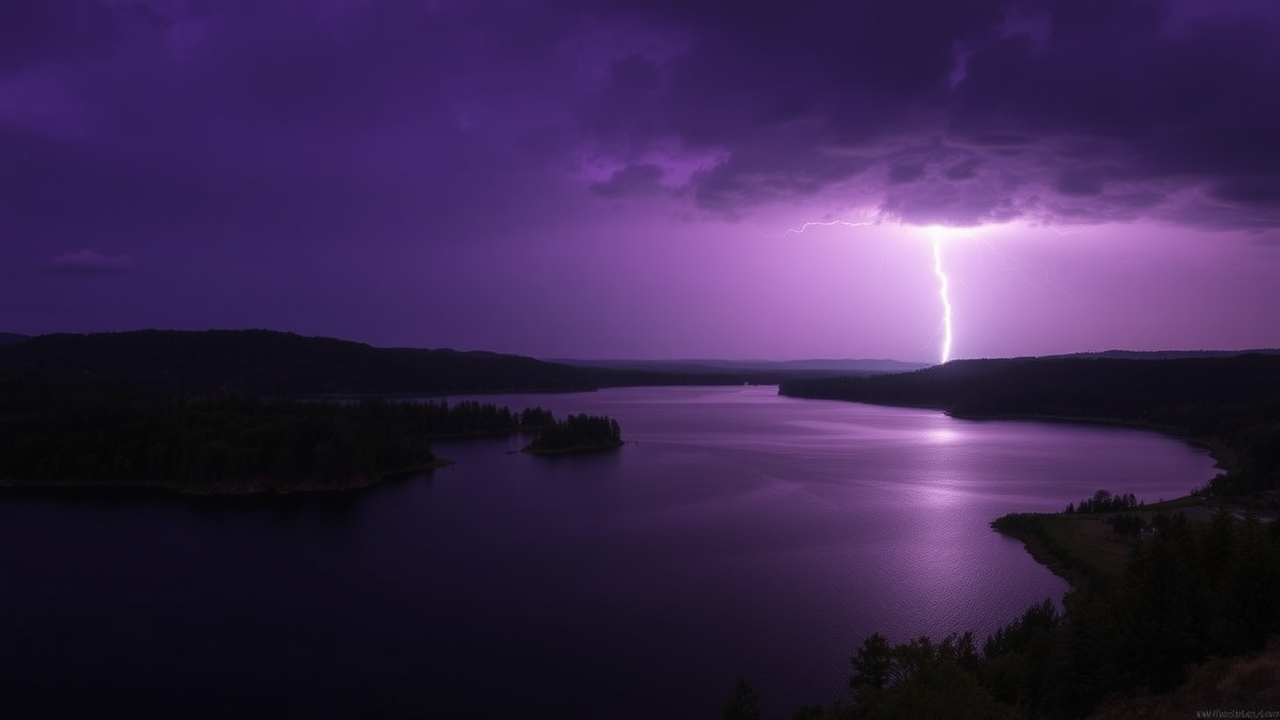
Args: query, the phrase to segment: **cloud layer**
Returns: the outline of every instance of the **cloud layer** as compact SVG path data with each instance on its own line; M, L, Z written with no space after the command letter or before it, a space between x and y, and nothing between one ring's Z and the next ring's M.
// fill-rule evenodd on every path
M1280 227L1280 7L1270 2L1144 0L786 3L637 2L489 3L470 2L122 3L7 3L0 19L0 177L33 223L66 202L82 217L118 219L146 196L153 222L233 225L266 222L363 227L391 214L415 214L423 197L435 198L435 222L551 175L608 199L665 193L701 211L736 216L776 202L868 210L912 224L971 225L1021 219L1051 223L1092 223L1151 218L1208 228Z
M958 353L1068 351L1140 341L1151 347L1275 345L1274 323L1256 321L1255 309L1274 307L1280 217L1280 3L1273 0L556 0L32 0L0 3L0 327L25 332L139 327L273 327L403 345L474 347L518 352L778 356L853 353L918 359L937 323L936 281L912 226L988 226L946 257L955 273ZM1069 292L1027 280L1002 255L1056 269ZM63 276L128 272L133 257L147 265L127 282L70 282ZM815 225L801 237L786 232L812 220L854 220L856 226ZM1062 306L1041 306L1046 286Z

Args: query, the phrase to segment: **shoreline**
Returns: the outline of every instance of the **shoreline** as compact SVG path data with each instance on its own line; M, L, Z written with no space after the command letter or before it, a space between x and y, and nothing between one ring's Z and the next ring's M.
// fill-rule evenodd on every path
M935 407L949 417L960 420L985 421L1012 421L1043 422L1061 424L1093 425L1152 431L1203 449L1215 460L1215 466L1225 471L1235 470L1236 460L1234 454L1221 439L1209 436L1197 436L1191 435L1173 426L1159 425L1145 421L1098 417L1028 414L972 414L956 413Z
M995 520L991 524L993 530L1003 536L1020 542L1027 553L1037 563L1068 583L1070 592L1085 586L1089 580L1086 576L1065 564L1059 556L1049 550L1039 538L1032 532L1008 530L995 527Z
M1126 563L1132 543L1112 538L1112 531L1103 518L1105 514L1091 515L1066 515L1058 513L1011 513L989 522L991 529L1004 536L1021 542L1025 550L1036 562L1067 582L1072 591L1105 584L1121 574ZM1099 538L1105 538L1106 542L1098 542Z
M1161 425L1141 420L1087 416L1018 413L976 413L954 412L946 407L937 404L877 401L803 395L783 394L780 389L779 396L805 400L825 400L858 403L865 405L923 410L936 410L955 420L988 421L1019 421L1108 426L1153 431L1206 450L1219 469L1230 473L1238 469L1236 456L1223 439L1211 436L1192 435L1174 426Z
M1075 515L1068 516L1061 513L1011 513L989 522L995 532L1020 542L1032 559L1070 584L1069 592L1083 589L1093 584L1107 582L1110 573L1083 554L1077 558L1060 545L1063 540L1075 540L1082 523L1100 523L1107 513ZM1204 450L1214 462L1214 467L1229 472L1237 465L1235 455L1220 438L1190 435L1176 428L1143 421L1096 417L1028 414L963 414L942 410L947 416L958 420L1041 422L1063 424L1104 426L1151 431ZM1156 512L1164 510L1179 510L1191 506L1202 507L1202 500L1193 494L1195 487L1183 495L1141 506L1137 511ZM1064 538L1054 537L1054 529L1068 537ZM1053 523L1053 529L1046 528L1046 523ZM1203 488L1213 479L1206 478Z

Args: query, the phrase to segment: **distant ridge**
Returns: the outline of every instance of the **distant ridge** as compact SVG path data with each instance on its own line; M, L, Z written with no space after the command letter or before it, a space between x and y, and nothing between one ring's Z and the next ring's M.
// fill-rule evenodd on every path
M667 360L646 360L612 359L601 360L555 359L550 361L579 367L589 368L688 373L694 372L713 373L787 373L862 374L910 371L930 366L924 363L912 363L883 359L809 359L774 361L764 360L675 359Z
M1118 359L1159 360L1193 358L1216 358L1233 357L1247 354L1280 355L1280 349L1274 349L1218 350L1189 350L1143 351L1113 350L1055 355L1045 357L1056 358L1099 358Z
M197 331L145 330L115 333L42 335L0 347L0 374L96 384L128 389L158 391L189 395L245 390L268 396L370 394L415 394L430 395L495 392L588 390L596 386L585 370L520 356L447 350L383 349L356 342L265 330L219 330Z
M869 403L940 408L957 417L1071 419L1143 425L1204 439L1231 452L1218 456L1232 465L1229 482L1237 492L1250 493L1280 487L1280 353L1230 353L1223 355L1162 358L1073 357L960 360L909 373L875 376L807 379L782 383L780 394L796 397L847 400Z
M23 334L4 332L0 332L0 346L4 346L25 341L31 337Z
M900 372L920 366L886 360L706 361L578 361L577 365L485 351L458 351L447 349L379 348L353 341L267 330L140 330L130 332L17 336L18 341L0 347L0 376L49 379L124 389L196 395L247 390L265 396L380 395L440 395L509 392L577 391L624 386L775 384L796 378Z
M1153 421L1152 413L1160 408L1213 403L1280 403L1280 357L1276 354L1232 354L1223 356L1134 359L1103 357L1056 357L959 360L905 374L802 380L783 384L781 392L788 395L878 403L934 407L962 415L1044 415Z

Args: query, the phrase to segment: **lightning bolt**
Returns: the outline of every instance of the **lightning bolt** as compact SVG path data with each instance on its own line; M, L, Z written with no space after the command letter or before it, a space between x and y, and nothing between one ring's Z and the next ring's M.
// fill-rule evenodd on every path
M943 338L940 361L943 365L949 360L953 341L952 310L949 294L949 281L942 264L941 244L942 240L941 233L935 230L932 234L932 251L934 264L933 268L939 282L939 296L943 310Z
M940 228L935 227L930 229L932 242L933 270L939 282L939 296L943 309L942 328L942 345L939 363L946 363L950 359L953 341L953 325L952 320L953 310L949 295L950 282L943 266L941 249L943 234ZM854 227L867 226L880 224L880 218L878 214L865 219L855 220L842 219L806 222L798 227L787 229L784 234L802 234L807 230L814 227L831 227L835 226Z
M940 338L939 364L945 364L951 359L954 341L953 308L950 295L952 280L945 269L943 248L945 242L953 242L962 236L978 244L998 260L996 270L1018 276L1030 287L1041 291L1048 288L1058 291L1070 301L1079 323L1081 312L1077 298L1059 283L1051 267L1025 262L1007 254L990 241L977 235L972 229L931 226L927 228L917 228L926 231L931 241L932 269L938 283L938 296L941 306L942 316L939 328L917 352L923 354ZM774 237L781 239L784 235L802 234L811 228L841 226L850 228L887 224L900 225L894 218L886 219L878 213L851 219L819 220L805 222ZM1070 228L1063 230L1049 225L1051 230L1059 235L1073 235L1084 231L1080 229ZM956 281L964 286L962 278Z
M857 221L849 220L811 221L806 222L797 228L790 228L786 230L785 234L802 234L808 229L812 227L824 227L841 226L852 227L867 226L877 224L875 217L870 219Z

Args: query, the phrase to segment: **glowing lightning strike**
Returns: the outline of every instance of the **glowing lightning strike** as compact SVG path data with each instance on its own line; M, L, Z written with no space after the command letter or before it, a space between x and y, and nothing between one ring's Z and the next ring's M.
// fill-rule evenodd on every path
M802 234L811 227L825 227L840 226L853 227L868 226L877 224L874 217L872 219L860 221L844 220L814 221L810 221L803 223L800 227L787 229L785 234Z
M941 233L934 229L932 233L932 249L934 264L934 272L939 281L939 295L943 309L943 340L940 363L946 364L950 358L953 335L952 324L952 307L949 296L949 280L943 268L941 252Z
M929 229L932 241L933 269L939 283L939 295L943 311L943 338L940 359L940 363L944 364L950 360L953 341L952 310L949 292L949 279L943 267L941 248L943 237L942 228L934 227ZM786 230L786 234L802 234L812 227L830 227L835 226L856 227L880 224L880 219L876 214L865 219L857 220L842 220L844 219L805 222L799 227Z

